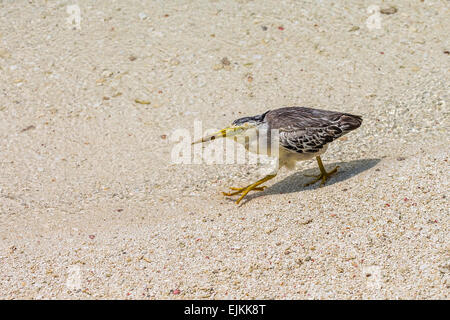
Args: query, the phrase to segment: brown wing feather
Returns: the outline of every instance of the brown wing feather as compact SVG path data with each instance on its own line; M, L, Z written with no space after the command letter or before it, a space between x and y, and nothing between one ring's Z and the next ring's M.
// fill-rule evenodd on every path
M326 144L359 127L362 121L361 117L350 114L302 107L288 107L274 110L268 112L264 119L269 125L270 129L279 129L280 145L290 150L300 153L314 153L319 151Z

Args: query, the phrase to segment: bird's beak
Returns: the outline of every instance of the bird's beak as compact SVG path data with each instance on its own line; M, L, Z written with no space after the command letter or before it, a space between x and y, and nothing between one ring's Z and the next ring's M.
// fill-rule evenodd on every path
M249 125L247 124L242 125L244 126L234 126L225 128L211 135L202 138L191 143L193 144L202 143L214 140L218 138L229 137L235 136L236 135L248 129Z

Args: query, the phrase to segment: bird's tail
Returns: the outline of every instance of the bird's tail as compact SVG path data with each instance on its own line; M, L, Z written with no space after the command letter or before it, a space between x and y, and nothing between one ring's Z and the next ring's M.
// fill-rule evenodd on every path
M231 137L235 136L249 129L251 127L247 124L246 124L242 126L237 126L227 127L211 135L209 135L193 142L191 143L193 144L202 143L214 140L218 138Z

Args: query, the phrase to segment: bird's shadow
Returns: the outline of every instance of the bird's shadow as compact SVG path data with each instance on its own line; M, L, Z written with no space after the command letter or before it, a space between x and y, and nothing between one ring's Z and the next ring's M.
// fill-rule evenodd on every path
M320 187L320 181L307 187L304 185L315 178L305 176L308 175L318 175L320 172L318 166L317 168L309 169L297 172L274 184L262 191L249 195L245 198L245 203L259 197L268 195L293 193L305 190L315 189ZM365 171L370 169L379 163L381 159L363 159L361 160L357 160L346 162L337 162L325 165L327 171L339 166L337 173L330 177L325 186L329 186L339 182L344 181Z

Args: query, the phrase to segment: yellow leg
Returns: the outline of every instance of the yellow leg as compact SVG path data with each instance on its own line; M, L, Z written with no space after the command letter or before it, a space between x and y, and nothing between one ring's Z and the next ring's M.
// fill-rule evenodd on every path
M239 204L240 202L248 193L249 192L253 190L260 190L258 191L264 190L265 187L257 187L261 184L275 177L276 175L277 174L273 174L271 175L267 175L267 176L248 186L243 188L230 188L237 191L229 193L227 193L223 192L224 195L229 196L235 195L238 194L242 194L236 202L236 204Z
M317 178L313 180L305 185L305 187L315 183L319 181L320 180L322 180L320 186L323 186L329 178L332 175L338 171L336 170L340 167L338 166L334 168L334 169L329 172L326 171L321 159L320 156L317 156L316 158L318 163L321 174L317 176L314 177Z

